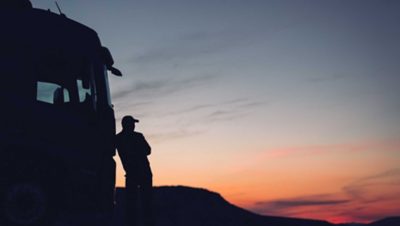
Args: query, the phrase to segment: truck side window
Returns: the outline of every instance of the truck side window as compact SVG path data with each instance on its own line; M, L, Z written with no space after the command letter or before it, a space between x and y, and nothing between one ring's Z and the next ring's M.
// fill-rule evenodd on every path
M96 110L97 100L96 89L96 85L95 83L93 66L90 62L89 64L84 65L82 70L80 74L78 74L76 81L77 98L77 102L80 103L83 108L89 109Z
M36 99L37 101L46 103L51 104L62 103L66 103L70 102L70 95L68 90L64 88L57 84L48 82L38 81L37 82L37 92Z

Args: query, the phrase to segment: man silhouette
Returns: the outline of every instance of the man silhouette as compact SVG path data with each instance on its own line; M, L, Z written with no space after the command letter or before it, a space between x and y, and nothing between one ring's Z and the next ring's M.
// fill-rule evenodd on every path
M152 174L149 162L147 156L151 154L151 148L141 133L135 132L135 123L140 121L130 116L125 116L122 120L122 131L116 135L116 146L126 174L126 218L129 225L134 226L138 224L138 200L139 202L139 206L142 210L143 222L145 226L153 226L152 211Z

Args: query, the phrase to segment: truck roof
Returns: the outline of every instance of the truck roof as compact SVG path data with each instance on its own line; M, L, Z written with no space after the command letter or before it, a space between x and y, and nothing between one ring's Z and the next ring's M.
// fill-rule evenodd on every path
M61 15L46 10L31 8L33 9L24 9L0 8L0 26L3 30L0 39L0 45L15 46L26 46L30 48L39 49L44 47L49 48L70 48L83 51L84 52L93 52L93 50L99 48L101 44L97 34L94 30L80 23Z

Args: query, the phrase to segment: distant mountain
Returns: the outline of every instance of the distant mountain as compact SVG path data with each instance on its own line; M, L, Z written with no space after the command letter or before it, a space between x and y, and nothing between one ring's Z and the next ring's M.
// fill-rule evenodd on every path
M155 226L400 226L400 217L389 218L369 224L345 224L335 225L325 221L306 219L267 216L259 215L233 205L226 201L222 196L217 193L202 189L179 186L167 186L165 187L159 187L155 188L154 197L154 210L157 221ZM122 188L118 188L116 197L117 199L116 217L114 222L114 226L123 226L123 211L125 190Z
M341 224L336 224L336 226L368 226L368 224L354 223L345 223Z
M237 207L229 203L218 194L204 189L199 189L180 186L174 187L159 187L155 189L154 200L154 209L157 221L157 226L331 226L333 225L325 221L301 219L278 217L262 216ZM115 226L122 226L122 220L123 216L122 212L124 189L117 189L117 201L119 204L117 209Z
M400 226L400 217L389 217L369 224L359 224L355 223L343 224L339 224L335 226Z
M354 223L345 223L341 224L336 224L336 226L368 226L368 224Z
M388 217L390 218L385 218L385 219L374 222L375 223L368 224L368 226L400 226L400 217Z

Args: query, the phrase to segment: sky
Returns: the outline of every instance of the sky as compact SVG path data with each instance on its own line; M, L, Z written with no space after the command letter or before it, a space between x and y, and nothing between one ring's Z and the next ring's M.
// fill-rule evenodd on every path
M124 0L67 0L58 0L65 15L96 30L103 44L111 50L118 68L125 74L123 78L109 77L117 124L117 131L121 128L119 122L124 115L130 114L139 119L136 129L144 134L152 147L151 163L155 185L182 185L205 188L218 192L231 203L261 214L321 219L333 222L370 222L387 216L400 215L400 65L398 61L400 57L400 2L395 0L350 0L346 1L310 0ZM54 2L49 0L31 0L35 7L57 11ZM124 186L124 172L117 156L117 186Z

